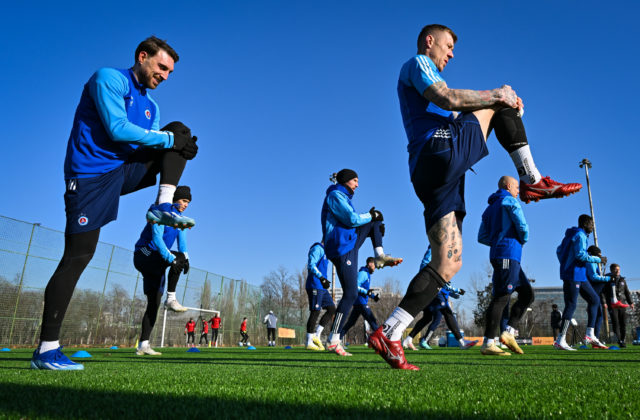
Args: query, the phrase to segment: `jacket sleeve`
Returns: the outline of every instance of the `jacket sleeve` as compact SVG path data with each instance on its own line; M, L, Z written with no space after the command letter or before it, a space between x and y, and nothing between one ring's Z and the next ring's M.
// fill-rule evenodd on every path
M602 261L599 257L590 255L586 252L587 248L587 239L586 235L578 234L572 240L572 248L575 259L582 262L586 262L590 263L593 262L598 263Z
M487 246L491 246L491 241L490 232L489 232L485 222L485 219L484 214L481 221L481 223L478 234L478 242Z
M528 240L529 236L529 229L524 214L520 205L514 197L508 196L502 203L502 207L506 210L513 224L518 235L518 239L521 244L525 244Z
M371 214L367 212L368 213L359 214L352 210L348 203L346 195L339 191L332 191L327 198L327 203L334 216L343 224L349 227L357 227L371 222L372 218Z
M119 71L109 68L102 68L96 72L88 82L89 92L96 106L97 111L106 130L113 141L131 143L158 149L169 148L173 147L173 133L154 130L148 130L131 123L128 119L124 101L124 97L129 91L128 81ZM152 101L158 110L157 105Z
M592 281L597 282L607 282L611 280L609 276L605 275L604 276L599 274L598 271L597 267L597 263L588 263L586 264L587 274L587 278Z
M315 276L319 278L323 277L322 273L318 270L317 265L324 255L323 249L319 246L315 246L310 249L308 256L308 262L307 266L308 272L312 273Z
M358 272L358 280L357 278L358 284L358 293L361 294L365 295L368 293L368 289L367 289L363 287L366 282L368 278L367 274L363 271Z
M152 227L152 242L156 247L163 259L169 263L172 263L176 257L169 250L164 242L163 237L165 227L163 225L155 224Z

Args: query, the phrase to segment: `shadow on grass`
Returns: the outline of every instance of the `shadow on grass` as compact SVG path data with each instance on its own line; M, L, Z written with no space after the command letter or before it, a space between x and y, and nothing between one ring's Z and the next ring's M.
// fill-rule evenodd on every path
M372 418L378 419L417 418L465 418L490 419L486 415L452 414L450 410L434 410L427 407L419 410L401 409L376 409L373 403L367 408L346 407L337 405L282 402L276 398L272 401L257 401L245 396L231 397L153 394L152 384L148 393L95 390L81 390L49 386L0 384L0 412L8 417L35 418L43 417L73 419L82 418L119 419L136 418L183 418L212 416L222 418L251 418L306 419L319 417L326 418ZM176 392L183 393L176 384Z

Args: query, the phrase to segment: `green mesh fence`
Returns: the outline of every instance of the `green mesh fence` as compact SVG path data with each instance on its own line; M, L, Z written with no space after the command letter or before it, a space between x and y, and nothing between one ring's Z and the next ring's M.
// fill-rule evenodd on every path
M141 320L146 307L142 278L133 265L133 251L100 242L92 260L78 282L62 326L60 341L64 345L113 346L134 346L139 336ZM33 346L37 344L43 306L44 289L57 266L64 250L64 233L41 226L0 216L0 346ZM248 317L248 330L252 344L266 344L266 331L261 322L265 312L261 305L262 295L258 286L192 267L187 275L181 277L176 295L184 306L219 311L222 319L218 342L227 345L237 344L240 338L239 329L243 317ZM166 324L164 346L185 346L185 324L191 316L197 321L196 342L198 342L202 328L200 317L209 320L212 314L194 309L182 314L167 313L166 322L162 306L151 339L152 345L158 346L161 340L162 324ZM283 344L301 344L304 336L304 328L295 325L296 338L279 340Z

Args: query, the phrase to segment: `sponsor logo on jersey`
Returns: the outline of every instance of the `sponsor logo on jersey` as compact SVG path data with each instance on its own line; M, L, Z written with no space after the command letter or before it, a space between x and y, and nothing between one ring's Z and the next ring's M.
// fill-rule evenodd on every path
M80 215L80 216L78 219L78 224L81 226L85 226L88 224L89 220L89 218L85 215Z
M513 285L511 284L510 283L507 287L508 290L512 290L513 289Z
M151 113L148 109L146 110L145 111L145 115L147 119L150 119L151 117Z
M349 267L351 265L351 261L349 260L347 260L346 263Z

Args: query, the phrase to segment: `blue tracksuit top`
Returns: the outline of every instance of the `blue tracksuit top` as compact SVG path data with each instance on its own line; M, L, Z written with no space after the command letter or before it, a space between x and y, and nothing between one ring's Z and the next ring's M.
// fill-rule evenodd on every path
M444 81L432 60L427 55L416 55L404 63L401 69L397 86L397 90L403 122L408 141L408 145L410 174L413 174L419 155L425 143L429 141L436 131L454 120L454 114L450 111L444 110L426 99L423 95L426 89L433 84Z
M490 259L511 259L520 262L522 253L522 245L528 240L529 234L529 229L519 202L506 189L500 189L491 195L488 200L489 205L482 215L482 219L478 235L478 242L490 247Z
M139 145L160 149L173 147L173 133L159 131L159 108L147 92L146 88L137 81L131 69L102 68L95 73L85 85L75 115L72 129L68 142L64 168L65 179L92 177L106 173L121 166Z
M358 296L354 304L359 305L367 305L369 298L368 293L370 289L370 278L371 274L366 266L360 268L357 279L358 285Z
M307 268L308 273L305 288L308 289L324 289L320 281L320 277L327 278L327 271L328 261L323 247L321 243L314 243L309 250Z
M577 227L573 227L566 230L563 240L556 250L557 257L560 263L560 276L563 281L570 281L583 282L587 281L586 267L586 263L597 263L601 262L599 257L589 255L586 251L588 247L588 238L586 232L581 228Z
M352 250L355 245L357 236L354 228L371 222L372 218L370 213L357 214L351 202L353 195L347 188L339 184L329 186L327 190L321 213L321 220L323 232L323 241L326 253L328 258L333 258L341 256Z
M153 251L159 252L163 259L170 263L174 261L175 257L170 251L177 238L178 242L178 251L184 253L186 258L188 258L186 236L186 230L182 230L167 226L156 224L147 223L142 232L139 239L134 246L136 250L145 247ZM176 213L181 214L174 204L173 209Z
M602 282L609 282L611 279L609 275L602 275L598 263L592 262L587 262L586 267L587 277L589 281L593 283Z

